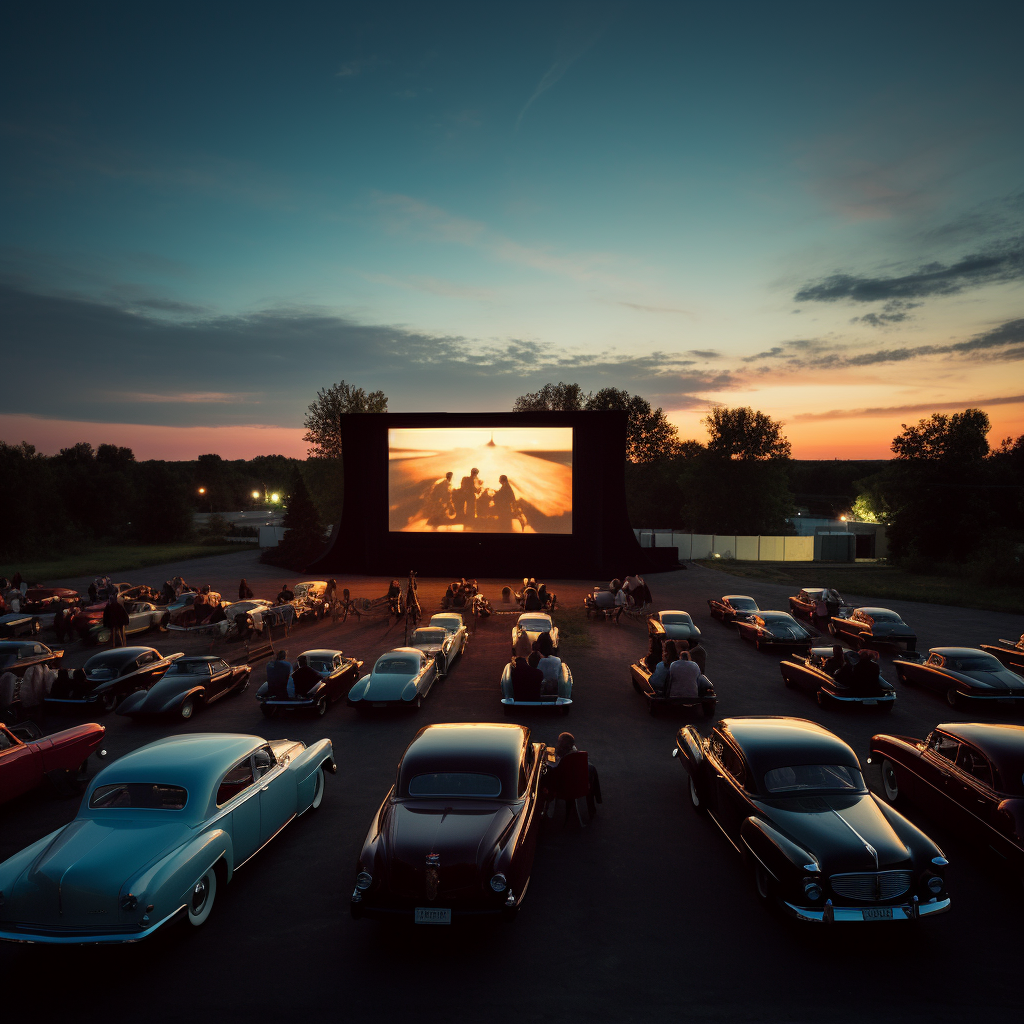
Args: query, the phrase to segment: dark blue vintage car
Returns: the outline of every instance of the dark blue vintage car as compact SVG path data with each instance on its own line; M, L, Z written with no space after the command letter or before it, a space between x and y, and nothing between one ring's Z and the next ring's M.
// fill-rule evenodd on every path
M918 686L943 694L951 707L991 704L1024 707L1024 677L1007 668L991 654L975 648L943 647L930 649L926 657L914 652L908 652L894 659L893 664L901 683Z

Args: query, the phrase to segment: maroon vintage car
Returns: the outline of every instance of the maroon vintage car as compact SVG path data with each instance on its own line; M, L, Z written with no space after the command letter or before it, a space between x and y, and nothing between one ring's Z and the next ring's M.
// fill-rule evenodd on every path
M0 724L0 803L6 802L31 790L49 778L59 790L68 791L84 772L87 759L102 741L105 731L102 725L90 722L43 737L33 723L26 722L13 727Z
M352 916L394 916L422 924L450 924L462 918L490 914L514 916L526 890L532 869L540 815L540 783L544 758L544 744L531 742L529 728L510 724L440 724L421 728L402 756L396 781L374 818L360 853L351 905Z
M81 595L76 591L68 588L50 587L36 586L28 587L21 605L21 611L33 613L53 612L58 601L62 601L65 607L77 607L81 605Z
M992 723L941 724L923 741L908 737L881 734L871 737L872 762L880 763L885 799L894 804L905 799L918 805L935 818L1003 857L1024 882L1024 726Z

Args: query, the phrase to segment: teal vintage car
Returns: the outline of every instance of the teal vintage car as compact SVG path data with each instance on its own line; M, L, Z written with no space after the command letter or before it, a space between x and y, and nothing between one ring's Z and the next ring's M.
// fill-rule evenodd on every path
M186 920L195 927L203 924L210 915L218 888L227 884L238 869L297 816L319 807L323 797L326 771L336 771L331 741L324 738L309 746L289 739L267 741L249 734L197 733L168 737L142 747L107 766L90 781L76 819L0 864L0 940L64 944L133 942L176 920Z

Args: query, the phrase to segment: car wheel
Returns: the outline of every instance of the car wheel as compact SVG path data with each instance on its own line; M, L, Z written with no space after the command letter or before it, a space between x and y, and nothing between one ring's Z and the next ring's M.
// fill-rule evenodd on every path
M309 808L310 811L316 811L320 806L323 799L325 787L325 774L322 766L317 771L314 783L314 793L312 801Z
M118 702L117 695L112 693L105 693L100 698L98 703L101 713L108 713L114 709Z
M179 711L180 717L185 720L191 719L194 709L194 701L190 698L182 702Z
M189 896L188 909L188 922L195 927L200 927L208 918L212 910L216 892L216 871L211 867L195 884Z
M509 705L503 705L503 712L505 717L510 717L512 710Z
M700 813L704 813L705 809L703 802L693 780L692 775L689 778L689 788L691 805L695 812Z
M881 713L886 714L891 713L895 706L895 700L890 700L884 702L880 707Z
M322 695L318 700L315 706L314 711L316 717L322 717L326 712L328 708L328 703L326 695Z
M759 861L754 861L754 877L755 889L760 900L767 902L772 898L772 880L767 870Z
M265 717L270 718L276 717L278 709L274 706L270 706L265 703L261 703L261 711Z
M884 793L888 802L895 805L898 801L900 796L899 792L898 779L894 765L887 759L883 759L881 766L881 774Z
M959 708L962 703L961 697L955 687L950 687L946 692L946 699L949 706L953 708Z

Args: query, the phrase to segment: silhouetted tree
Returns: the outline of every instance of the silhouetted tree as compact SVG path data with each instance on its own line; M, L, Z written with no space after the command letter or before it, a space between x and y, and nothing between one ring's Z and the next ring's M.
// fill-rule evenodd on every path
M341 453L340 416L347 413L387 413L388 398L381 390L369 393L342 380L328 388L318 391L315 401L309 405L303 424L307 431L303 439L309 446L307 453L310 457L340 459Z
M759 411L746 407L731 409L717 405L702 421L708 431L709 437L706 447L712 454L742 459L789 459L791 455L791 444L781 432L782 423Z

